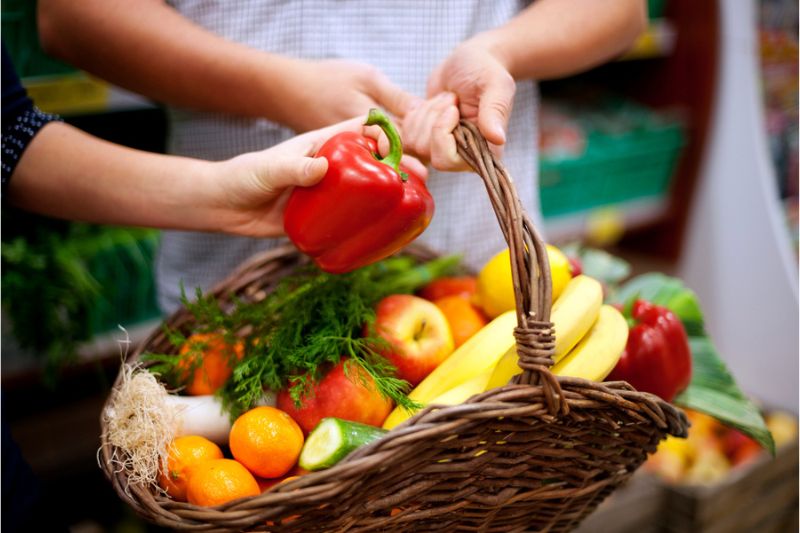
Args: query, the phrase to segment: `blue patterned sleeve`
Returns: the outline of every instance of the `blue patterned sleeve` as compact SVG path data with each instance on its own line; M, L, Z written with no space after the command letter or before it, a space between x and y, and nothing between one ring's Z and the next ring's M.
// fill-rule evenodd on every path
M44 113L35 107L21 83L4 44L2 49L2 193L4 198L9 183L18 162L30 142L42 127L48 123L60 119L55 115Z

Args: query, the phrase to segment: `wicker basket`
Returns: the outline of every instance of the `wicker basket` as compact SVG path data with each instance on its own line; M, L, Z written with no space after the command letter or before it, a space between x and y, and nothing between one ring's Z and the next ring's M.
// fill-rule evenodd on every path
M438 530L488 531L570 531L619 485L628 479L667 434L684 437L689 423L682 411L650 394L638 392L625 382L599 383L554 375L549 371L555 336L550 317L551 281L545 246L521 208L511 180L474 126L463 122L455 132L461 155L483 178L511 252L518 320L515 332L522 373L508 385L474 396L462 405L440 408L429 406L379 440L361 448L334 467L276 485L263 494L208 509L178 502L140 486L128 486L126 473L112 470L109 459L122 452L109 444L104 421L101 454L103 467L119 496L144 518L170 528L203 531L241 530L252 531L415 531ZM260 299L304 259L291 247L281 247L249 260L213 291L218 298ZM131 355L131 362L145 351L175 352L162 333L155 333ZM168 319L171 328L190 328L191 316L183 309ZM426 252L412 246L405 253L426 260Z

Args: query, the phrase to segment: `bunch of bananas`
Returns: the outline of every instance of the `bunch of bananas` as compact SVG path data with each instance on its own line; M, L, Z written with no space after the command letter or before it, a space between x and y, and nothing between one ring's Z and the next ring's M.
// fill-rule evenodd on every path
M551 320L554 325L556 338L552 369L553 374L601 381L613 370L626 346L629 326L621 313L613 307L603 304L603 291L601 283L585 274L572 277L569 265L557 249L548 245L553 280L564 280L552 307ZM517 321L515 310L505 310L457 349L409 394L409 398L425 405L454 405L462 403L475 394L500 386L506 385L513 376L520 373L513 331ZM389 416L382 426L386 429L391 429L415 414L398 407ZM487 287L487 272L494 274L497 269L496 257L485 266L478 278ZM492 310L504 309L501 305L493 305ZM507 276L510 280L510 265Z

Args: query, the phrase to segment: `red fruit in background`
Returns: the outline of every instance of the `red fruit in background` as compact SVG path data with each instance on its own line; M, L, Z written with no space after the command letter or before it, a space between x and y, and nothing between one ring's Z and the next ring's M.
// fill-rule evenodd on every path
M461 296L471 301L477 291L477 278L470 276L463 276L459 277L444 277L436 279L424 287L418 292L419 296L430 301L434 301L449 296Z
M301 400L300 407L296 406L287 389L282 390L278 393L276 402L277 408L287 413L298 423L306 435L325 417L334 417L375 426L380 426L393 408L393 403L378 392L371 377L355 363L348 363L347 358L343 358ZM347 374L344 368L347 362Z
M583 273L582 268L582 264L580 260L576 257L568 257L568 261L570 266L570 270L573 278Z
M390 346L382 351L385 358L397 368L397 377L407 381L413 386L417 385L445 359L454 351L454 340L447 319L441 310L433 302L411 295L399 294L389 296L380 301L376 308L376 318L373 332L387 341Z
M730 461L732 465L736 466L753 459L762 453L762 448L757 442L739 431L731 428L725 435L723 439L722 446L725 454Z

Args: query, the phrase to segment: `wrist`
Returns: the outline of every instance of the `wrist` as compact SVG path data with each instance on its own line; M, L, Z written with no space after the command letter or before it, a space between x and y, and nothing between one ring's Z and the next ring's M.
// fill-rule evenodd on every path
M218 162L189 159L184 159L187 164L185 171L174 179L165 208L174 215L174 224L169 224L177 229L205 232L216 232L222 229L221 219L218 215L224 202L222 182L225 176L223 162Z
M503 28L496 28L478 34L468 40L465 44L482 49L495 59L508 73L517 80L516 69L516 55Z
M298 131L298 123L296 115L306 107L300 99L306 85L304 78L308 61L270 54L265 62L269 67L258 69L259 76L258 85L262 110L261 116L275 122Z

